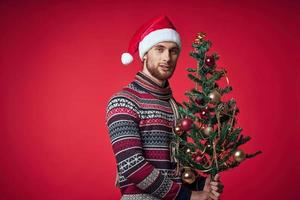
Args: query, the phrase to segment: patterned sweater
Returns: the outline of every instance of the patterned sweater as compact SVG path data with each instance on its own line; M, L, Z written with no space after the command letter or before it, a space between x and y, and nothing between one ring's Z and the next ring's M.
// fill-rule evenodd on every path
M139 199L147 200L162 199L185 199L189 200L191 195L191 190L202 190L204 183L203 176L195 185L190 187L183 185L180 178L174 175L176 165L170 161L170 149L169 145L174 124L174 115L169 101L172 96L172 92L168 81L164 82L166 86L162 87L141 71L136 74L134 80L120 91L112 96L108 103L106 113L106 121L113 150L117 163L118 179L119 185L122 195L122 199L128 199L132 200Z

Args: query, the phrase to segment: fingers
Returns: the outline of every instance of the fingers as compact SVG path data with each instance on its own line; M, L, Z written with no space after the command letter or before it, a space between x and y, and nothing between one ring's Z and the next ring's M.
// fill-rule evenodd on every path
M219 183L220 179L220 175L218 174L216 174L212 181L210 183L210 189L211 187L209 194L209 198L213 200L217 200L219 199L221 194L223 191L224 186L220 181Z
M219 181L220 179L220 175L218 174L216 174L214 178L214 181Z
M211 185L211 189L217 191L218 189L218 187Z
M213 181L209 183L212 185L217 186L221 183L219 182L215 182Z
M219 199L221 194L213 190L209 193L209 197L215 200L218 200Z
M211 189L216 191L217 192L221 192L219 193L223 192L224 185L222 183L218 182L211 182L210 185Z
M211 182L210 183L210 188L215 191L221 193L223 192L224 185L220 182L217 182L213 181Z
M210 182L210 185L216 186L220 188L224 188L224 185L220 182Z

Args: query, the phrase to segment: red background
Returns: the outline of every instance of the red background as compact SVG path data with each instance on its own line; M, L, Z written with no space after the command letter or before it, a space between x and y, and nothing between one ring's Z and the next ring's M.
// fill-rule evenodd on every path
M184 100L183 92L194 86L186 76L185 68L195 65L195 61L187 54L191 51L191 44L197 32L204 31L213 43L212 52L216 51L220 56L218 66L226 68L233 91L228 95L236 99L241 112L238 116L238 125L243 128L243 134L251 136L252 140L242 147L249 153L259 149L263 151L262 155L243 163L237 168L221 174L225 189L222 199L299 199L299 162L298 149L299 141L299 84L297 80L299 76L299 4L294 1L250 1L246 2L232 1L185 1L181 2L152 0L147 2L121 1L56 1L46 2L0 1L0 109L0 200L44 200L118 199L121 193L114 187L115 163L105 123L105 107L110 96L130 81L140 68L137 55L134 63L125 67L120 63L121 52L126 51L130 38L138 27L151 18L163 13L169 16L182 36L183 48L174 76L170 82L178 102Z

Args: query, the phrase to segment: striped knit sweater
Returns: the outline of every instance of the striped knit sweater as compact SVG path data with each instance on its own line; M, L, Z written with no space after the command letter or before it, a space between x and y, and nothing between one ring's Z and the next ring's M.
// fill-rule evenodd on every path
M202 190L204 181L203 176L196 185L188 187L182 184L180 177L174 176L175 168L175 164L170 161L170 147L169 147L174 121L174 115L169 101L172 96L172 92L168 81L164 82L166 86L162 87L141 71L136 74L134 80L120 91L112 96L108 103L106 115L106 121L113 150L117 163L118 179L119 185L122 195L122 199L128 199L132 200L139 199L148 200L165 199L190 199L191 193L191 189L196 190Z

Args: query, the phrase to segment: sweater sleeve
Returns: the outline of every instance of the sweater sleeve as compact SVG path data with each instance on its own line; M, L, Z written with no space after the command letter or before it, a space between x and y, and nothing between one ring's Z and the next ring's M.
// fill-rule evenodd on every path
M189 200L191 195L191 191L189 188L185 187L180 184L173 181L163 174L150 163L146 161L143 153L143 149L139 129L139 123L140 119L139 116L138 105L132 100L126 96L118 95L114 95L109 102L106 111L106 124L108 128L111 142L113 150L116 160L119 173L126 179L135 184L140 189L146 193L150 194L156 198L168 200L178 199L185 200Z
M206 178L202 176L198 176L195 182L187 187L190 187L188 188L194 191L203 191L203 190L205 183Z

